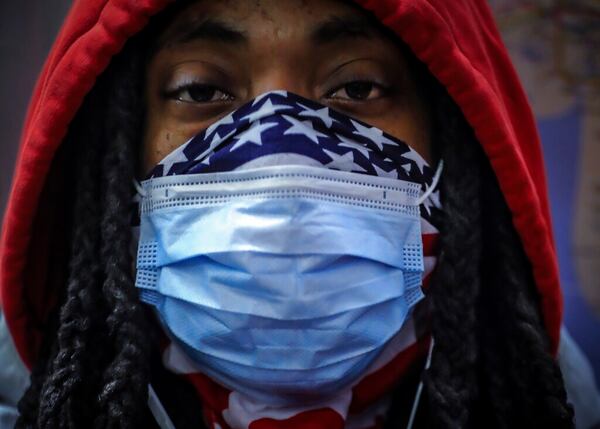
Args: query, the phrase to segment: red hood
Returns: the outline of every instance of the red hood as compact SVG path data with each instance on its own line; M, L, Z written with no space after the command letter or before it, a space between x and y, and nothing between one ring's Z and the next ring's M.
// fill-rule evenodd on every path
M485 0L357 0L363 7L374 12L380 20L398 34L447 89L462 110L489 158L513 215L513 219L533 268L534 275L542 300L545 323L556 353L562 314L562 305L556 257L552 235L545 175L539 139L532 113ZM51 244L60 230L55 227L61 216L61 188L56 178L60 161L55 155L78 108L100 74L129 37L142 29L150 17L168 4L170 0L88 0L75 2L54 45L37 84L29 110L22 138L11 194L4 221L1 245L0 273L2 306L10 330L22 359L29 367L34 362L42 334L41 329L56 290L52 280L56 270L52 260L55 251Z

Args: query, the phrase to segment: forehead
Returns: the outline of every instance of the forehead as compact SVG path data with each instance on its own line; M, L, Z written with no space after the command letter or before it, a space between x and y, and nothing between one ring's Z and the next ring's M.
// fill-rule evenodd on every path
M319 44L335 41L339 38L384 38L382 27L368 14L350 1L336 0L225 0L216 2L204 0L198 0L191 3L173 16L158 39L160 47L179 45L199 40L241 45L267 41L273 42L282 41L301 41Z

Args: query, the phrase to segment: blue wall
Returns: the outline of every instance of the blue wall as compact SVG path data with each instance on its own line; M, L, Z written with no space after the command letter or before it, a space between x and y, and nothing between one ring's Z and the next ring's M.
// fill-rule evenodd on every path
M547 170L550 200L553 219L553 227L556 241L564 299L565 315L565 323L569 331L584 351L592 363L596 373L596 379L600 384L600 321L594 315L582 296L578 286L573 257L572 240L580 145L582 140L581 131L582 127L583 107L581 102L576 102L569 109L554 117L540 119L538 123L542 141Z

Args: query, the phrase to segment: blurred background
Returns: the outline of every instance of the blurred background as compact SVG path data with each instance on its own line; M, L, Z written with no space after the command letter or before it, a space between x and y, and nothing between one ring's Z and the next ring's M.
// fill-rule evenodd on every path
M565 309L565 324L594 366L597 380L600 380L600 0L488 0L496 16L497 22L536 115L545 157L554 233L558 254Z
M498 24L537 116L546 162L554 230L558 252L565 306L565 323L594 366L597 378L600 382L600 0L488 0L497 18ZM22 122L33 86L54 38L71 2L67 0L40 0L4 1L0 3L0 136L0 213L3 213L10 184Z
M27 107L35 82L60 26L71 4L71 0L0 0L0 143L0 213L4 213L5 204L10 188L18 143Z

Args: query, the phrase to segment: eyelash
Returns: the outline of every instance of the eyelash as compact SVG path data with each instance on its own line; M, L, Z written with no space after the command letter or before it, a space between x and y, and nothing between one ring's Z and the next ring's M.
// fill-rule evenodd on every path
M191 82L182 84L172 89L164 91L163 97L191 104L205 104L223 102L221 101L232 101L235 97L225 90L216 85L197 82ZM217 92L221 92L228 100L223 100L223 96L219 100L199 101L195 101L190 91L199 89L202 90L207 90ZM189 95L191 100L183 100L182 95L187 92Z
M346 98L332 97L332 95L342 90L347 89L348 86L352 84L365 84L370 85L374 88L371 89L378 89L381 93L381 97L388 95L391 91L391 87L379 81L372 79L361 77L356 77L347 80L341 84L332 89L326 93L325 97L337 102L346 103L373 101L372 99L359 100L350 98Z
M236 98L225 90L215 85L196 82L189 82L172 89L164 91L163 97L191 104L204 104L217 103L225 101L232 101ZM382 92L382 96L388 95L391 90L389 86L375 80L371 80L367 78L357 78L350 79L330 90L325 94L325 98L342 103L348 103L373 101L368 99L362 100L347 98L333 97L332 95L347 88L350 84L366 84L378 89ZM193 96L191 95L190 91L199 89L220 92L224 95L219 100L197 101L193 100ZM191 100L183 100L181 95L187 92Z

